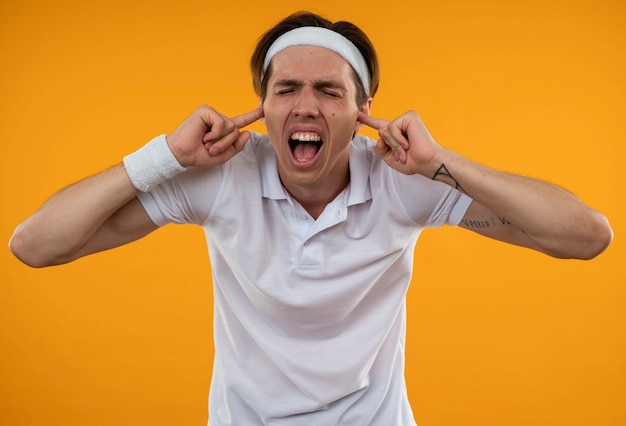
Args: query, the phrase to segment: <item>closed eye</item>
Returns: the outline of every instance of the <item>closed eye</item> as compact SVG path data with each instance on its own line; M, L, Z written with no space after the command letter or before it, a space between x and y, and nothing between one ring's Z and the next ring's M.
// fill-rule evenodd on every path
M324 81L319 81L315 83L316 89L325 95L334 98L341 98L345 94L346 90L343 86L333 81L329 81L323 80Z
M286 95L295 92L296 88L302 87L303 83L297 80L287 79L283 79L285 80L280 80L276 82L273 86L274 92L277 95Z

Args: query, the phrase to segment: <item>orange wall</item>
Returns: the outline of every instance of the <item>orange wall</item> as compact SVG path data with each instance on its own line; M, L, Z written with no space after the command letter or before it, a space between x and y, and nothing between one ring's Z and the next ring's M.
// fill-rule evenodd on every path
M425 232L416 252L416 274L409 296L407 375L410 395L420 426L563 425L617 426L626 424L626 251L621 235L626 225L623 168L626 140L626 5L619 1L522 0L514 2L445 0L434 2L389 0L382 3L323 0L297 2L297 8L317 10L334 20L350 19L368 32L380 51L382 82L372 114L390 119L409 109L418 110L439 142L488 165L549 180L563 185L609 216L617 236L607 252L591 262L557 261L529 251L481 239L461 230L449 228ZM229 116L256 106L246 63L259 33L293 10L287 2L135 1L62 1L24 0L0 4L0 240L7 242L14 226L62 186L113 165L155 135L173 130L199 103L208 103ZM0 254L0 425L200 425L206 422L206 401L212 355L210 266L201 232L196 228L170 226L135 244L60 267L36 271L19 264L4 247Z

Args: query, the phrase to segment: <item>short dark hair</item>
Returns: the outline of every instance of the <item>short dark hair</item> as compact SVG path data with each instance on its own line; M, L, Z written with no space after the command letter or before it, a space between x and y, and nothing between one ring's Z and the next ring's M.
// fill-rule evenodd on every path
M273 42L283 34L293 29L301 27L319 27L332 30L344 36L356 46L363 56L367 65L370 76L370 86L369 93L366 93L363 85L357 74L353 72L357 90L356 101L359 106L364 104L369 96L373 97L378 88L380 75L377 55L372 43L364 32L354 24L346 21L339 21L334 23L316 14L302 10L285 18L261 36L253 52L250 63L255 93L263 99L267 93L267 82L272 73L271 64L263 74L263 67L266 54Z

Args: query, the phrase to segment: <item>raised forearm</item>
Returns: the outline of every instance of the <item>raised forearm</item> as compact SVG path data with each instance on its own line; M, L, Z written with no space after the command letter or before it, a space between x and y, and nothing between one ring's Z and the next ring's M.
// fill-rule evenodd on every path
M9 244L14 255L30 266L39 267L68 262L82 256L121 245L142 237L156 228L139 202L135 199L140 190L146 192L162 182L185 170L185 166L204 167L223 164L239 152L250 137L250 133L239 130L264 116L261 107L229 119L208 106L201 106L190 116L168 137L161 135L124 159L124 163L61 190L51 198L36 212L17 227Z
M37 211L17 227L10 241L10 247L13 253L26 264L37 267L59 263L81 249L113 214L137 195L138 191L132 184L122 164L67 187L54 195Z
M604 250L612 240L612 231L605 216L587 206L575 195L555 185L535 179L503 172L483 166L447 149L441 149L433 159L425 173L433 179L444 182L466 193L497 216L498 222L515 226L529 238L534 248L552 256L566 258L592 258Z
M578 197L561 188L549 183L526 177L498 171L479 164L443 147L436 142L416 112L410 111L392 121L371 117L363 113L359 114L359 122L379 130L380 137L374 151L391 167L404 174L419 174L447 184L469 195L475 201L467 212L462 225L481 234L507 242L533 248L555 257L588 259L594 257L605 249L612 239L612 230L605 216L585 205Z

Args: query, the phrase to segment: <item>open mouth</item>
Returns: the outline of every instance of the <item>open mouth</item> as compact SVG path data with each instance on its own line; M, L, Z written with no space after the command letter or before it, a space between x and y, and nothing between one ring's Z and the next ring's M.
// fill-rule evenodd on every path
M314 132L296 132L291 135L289 143L293 157L296 162L304 165L310 162L315 158L323 143L320 135Z

